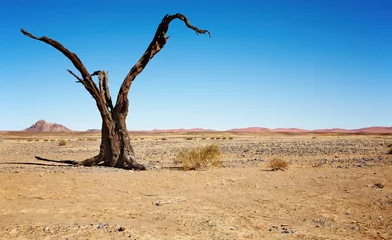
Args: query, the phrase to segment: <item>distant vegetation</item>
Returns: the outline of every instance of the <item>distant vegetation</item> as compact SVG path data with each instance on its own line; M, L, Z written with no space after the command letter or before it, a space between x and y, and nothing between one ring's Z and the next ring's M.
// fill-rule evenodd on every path
M211 167L217 167L221 166L222 162L220 157L221 155L220 147L216 144L213 144L197 148L185 149L181 151L176 155L176 159L174 161L175 164L180 165L183 170L200 170L207 169Z
M387 154L392 154L392 147L388 150Z
M282 170L283 171L288 169L288 167L289 163L286 161L280 158L274 157L276 158L274 158L268 162L268 166L271 170L272 171Z
M62 140L59 141L59 146L63 146L67 145L67 141L62 139Z

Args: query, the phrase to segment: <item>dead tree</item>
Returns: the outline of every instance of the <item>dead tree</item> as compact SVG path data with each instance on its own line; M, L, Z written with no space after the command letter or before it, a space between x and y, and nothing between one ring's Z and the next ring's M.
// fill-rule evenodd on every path
M172 20L178 19L184 22L187 27L193 30L198 34L211 33L207 30L202 30L190 24L189 20L182 14L178 13L173 15L166 15L162 20L157 29L154 37L145 52L134 66L130 70L123 82L120 88L115 105L113 104L108 85L108 72L100 70L90 73L83 64L76 54L74 54L57 41L47 37L37 37L22 29L21 30L23 34L31 38L47 43L58 50L68 58L79 72L81 77L68 69L67 71L77 79L77 83L81 83L94 99L100 113L102 120L101 139L100 150L98 155L80 162L69 160L58 161L35 157L40 160L58 162L75 165L91 166L98 165L128 169L145 170L145 166L139 163L137 163L134 150L131 144L126 125L126 121L129 105L128 94L131 85L138 74L142 72L151 59L163 48L169 38L166 34ZM93 76L98 76L98 87L93 80Z

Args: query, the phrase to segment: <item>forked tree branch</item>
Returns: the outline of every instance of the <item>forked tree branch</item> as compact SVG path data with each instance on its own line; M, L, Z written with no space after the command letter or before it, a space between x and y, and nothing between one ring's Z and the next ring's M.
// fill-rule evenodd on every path
M69 69L66 70L78 80L77 83L81 83L81 84L85 85L84 81L82 80L84 79L82 79L74 73Z
M211 37L209 30L202 30L190 24L189 20L183 15L178 13L173 15L166 15L162 20L157 29L153 39L145 52L136 64L131 69L125 78L120 88L117 98L116 106L114 108L116 112L121 114L125 117L127 116L129 103L128 94L131 84L138 74L142 72L151 59L163 48L169 38L166 34L172 20L179 19L184 22L187 27L193 30L198 34L207 34ZM67 71L74 76L86 89L96 101L97 105L100 110L104 110L105 107L113 110L113 106L108 86L108 81L107 77L99 77L99 89L92 79L92 76L98 75L102 71L97 71L90 75L89 73L77 55L71 52L61 44L55 40L52 39L45 36L41 37L37 37L21 28L22 33L26 36L47 43L61 52L70 60L82 76L82 79L70 70Z
M103 85L103 89L105 94L105 98L107 103L107 105L110 109L112 112L113 108L113 105L109 89L108 82L108 70L105 75L105 77L102 84Z
M52 39L45 36L39 37L37 37L28 32L23 29L21 29L21 31L24 35L39 41L45 42L55 48L62 53L72 62L75 67L80 73L82 76L82 78L78 77L76 74L69 70L67 70L68 72L78 79L78 81L82 83L86 89L93 97L97 102L98 105L99 97L99 92L97 87L95 83L93 82L91 77L89 73L77 55L71 52L60 43L57 41Z
M108 84L108 72L103 71L101 70L102 71L97 71L92 74L91 76L93 76L98 75L99 83L99 88L101 96L101 99L105 100L105 104L110 110L111 111L113 110L113 106L109 89Z
M129 102L128 97L128 93L130 89L131 84L138 74L142 72L151 59L163 48L169 38L166 34L168 30L169 25L173 19L179 19L183 21L187 27L193 30L198 34L207 34L211 37L209 30L202 30L190 24L189 20L183 15L178 13L174 15L166 15L162 20L156 31L155 35L153 39L145 52L135 65L131 69L124 80L118 94L116 105L114 108L125 116L127 115Z

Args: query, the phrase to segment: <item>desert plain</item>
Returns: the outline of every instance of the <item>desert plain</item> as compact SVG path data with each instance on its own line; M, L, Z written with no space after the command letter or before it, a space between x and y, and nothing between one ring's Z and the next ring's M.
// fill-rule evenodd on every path
M101 134L90 132L53 133L0 132L1 139L0 145L0 239L392 239L392 154L388 154L392 141L392 135L383 134L245 133L214 132L208 133L132 133L132 142L140 162L148 166L148 171L137 171L100 167L77 167L35 160L34 156L62 160L66 159L83 160L98 154ZM172 161L181 149L214 144L220 145L223 163L221 167L200 171L182 171ZM290 163L286 171L271 171L267 163L277 157ZM59 146L59 140L66 140L65 146Z

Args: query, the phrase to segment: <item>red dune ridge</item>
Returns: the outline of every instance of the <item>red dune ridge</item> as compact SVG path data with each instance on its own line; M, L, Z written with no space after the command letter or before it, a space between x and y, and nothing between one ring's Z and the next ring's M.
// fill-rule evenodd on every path
M196 128L186 129L182 128L176 129L164 129L142 130L130 130L130 132L162 133L200 132L228 132L269 133L360 133L373 134L392 133L392 127L373 126L371 127L356 129L344 129L340 128L322 129L309 130L296 128L278 128L272 129L260 127L237 128L221 131L216 130L212 129ZM64 126L56 123L51 123L44 120L40 120L28 128L23 131L32 132L70 132L71 130ZM86 132L100 132L100 129L90 129Z

